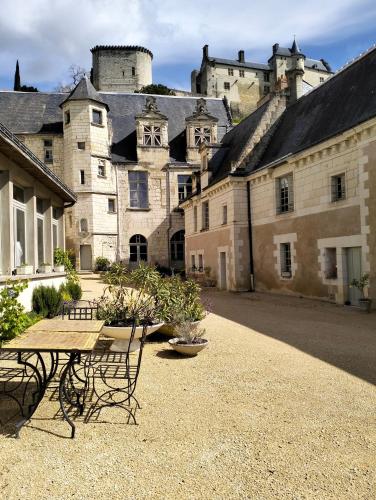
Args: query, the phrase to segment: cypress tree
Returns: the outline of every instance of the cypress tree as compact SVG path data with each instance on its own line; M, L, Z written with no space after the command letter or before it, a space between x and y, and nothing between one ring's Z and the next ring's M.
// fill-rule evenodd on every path
M15 74L14 79L14 91L19 91L21 87L21 80L20 78L19 63L17 59Z

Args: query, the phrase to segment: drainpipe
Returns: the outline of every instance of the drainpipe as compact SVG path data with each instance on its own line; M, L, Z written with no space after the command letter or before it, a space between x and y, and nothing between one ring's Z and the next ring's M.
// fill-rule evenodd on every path
M252 229L251 210L251 206L250 185L250 181L247 181L246 185L247 191L247 202L248 222L248 226L249 248L250 270L250 276L251 280L250 291L253 292L255 291L254 280L254 272L253 249L253 238Z
M167 234L167 239L168 261L168 267L171 268L171 262L170 241L170 232L172 225L172 219L170 207L170 176L169 165L167 165L166 168L166 207L168 223Z
M116 251L116 262L120 262L120 226L119 211L120 213L119 206L119 202L118 181L118 165L114 165L115 169L116 192L116 199L117 211L116 209L117 215L117 230Z

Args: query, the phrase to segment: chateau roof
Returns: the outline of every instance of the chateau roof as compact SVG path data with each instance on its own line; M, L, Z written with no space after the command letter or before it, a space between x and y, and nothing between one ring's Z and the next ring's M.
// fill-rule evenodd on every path
M311 69L315 69L331 73L332 71L328 63L322 59L321 60L317 60L306 57L304 63L305 67ZM291 57L293 55L297 53L301 53L300 49L297 46L295 41L296 48L294 45L290 48L282 47L277 44L274 47L273 52L273 56L269 59L269 63L275 55L287 57ZM296 49L299 52L295 52Z
M153 60L153 55L151 51L145 47L134 45L97 45L91 49L92 54L94 52L106 50L117 50L126 51L139 52L143 52L149 54Z
M67 99L67 93L55 93L0 91L0 120L15 134L62 133L63 129L61 103ZM109 117L112 122L112 131L113 135L112 154L113 161L119 162L136 161L136 129L135 116L143 112L147 95L132 93L112 93L98 92L99 97L109 108ZM156 100L158 108L168 119L168 129L171 157L177 161L184 161L186 153L185 119L195 112L197 97L161 96L157 95ZM222 99L206 98L208 112L218 119L218 140L220 141L227 130L231 127L226 106Z
M28 147L22 142L6 127L0 122L0 151L5 154L21 166L21 168L37 179L43 184L49 188L65 201L73 203L76 201L76 197L72 190L59 179L40 159L36 157Z
M68 97L61 103L61 107L65 103L69 101L78 100L91 100L95 102L98 102L107 106L103 101L101 97L96 90L88 78L85 75L76 86L70 93Z
M367 53L303 96L285 110L265 151L257 167L261 167L289 154L294 154L324 141L376 116L376 47Z
M251 62L239 62L238 60L224 59L222 58L208 57L207 60L212 63L218 64L222 64L228 66L235 66L240 68L244 68L257 69L265 71L271 71L271 67L267 64Z

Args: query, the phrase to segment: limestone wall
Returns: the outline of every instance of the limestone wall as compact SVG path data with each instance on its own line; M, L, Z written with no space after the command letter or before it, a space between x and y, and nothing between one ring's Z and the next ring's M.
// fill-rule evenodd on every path
M16 136L43 162L45 161L44 154L44 140L52 140L53 159L53 163L48 163L47 166L57 175L62 179L64 178L63 170L64 166L63 138L62 134L23 134Z

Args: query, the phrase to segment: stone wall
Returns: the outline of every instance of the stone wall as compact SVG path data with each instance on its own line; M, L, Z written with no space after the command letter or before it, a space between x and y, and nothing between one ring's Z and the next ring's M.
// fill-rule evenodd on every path
M53 163L47 163L47 166L58 176L62 179L64 178L64 163L63 138L62 134L21 134L17 136L43 163L45 161L44 150L44 140L52 140L53 159Z

